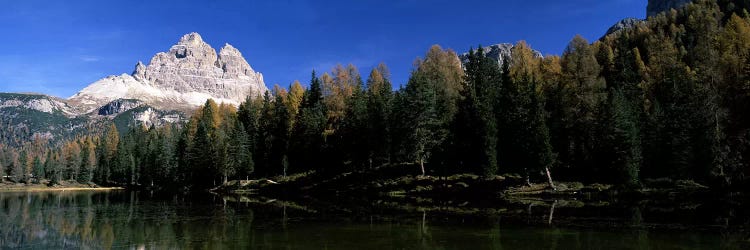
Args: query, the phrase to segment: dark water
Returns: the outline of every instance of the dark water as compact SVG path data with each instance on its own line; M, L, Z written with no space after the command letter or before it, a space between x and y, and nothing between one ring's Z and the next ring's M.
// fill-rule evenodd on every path
M483 210L479 209L420 208L419 206L391 204L353 208L348 208L344 205L335 209L325 209L332 204L310 206L272 200L256 200L252 198L211 196L186 198L178 197L156 198L150 195L124 191L114 192L74 192L0 193L0 249L314 249L748 249L748 235L741 227L712 225L696 226L694 218L685 224L659 222L659 218L648 218L650 213L637 209L608 209L593 211L591 215L582 215L584 208L576 207L534 205ZM607 211L628 211L620 218Z

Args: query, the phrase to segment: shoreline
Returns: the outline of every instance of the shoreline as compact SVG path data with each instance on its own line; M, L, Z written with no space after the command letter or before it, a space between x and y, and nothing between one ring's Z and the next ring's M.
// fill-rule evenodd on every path
M48 186L44 184L16 184L0 183L0 192L37 192L60 191L103 191L126 190L122 187L108 187L90 186L81 184L69 185L64 185Z
M0 188L0 192L37 192L60 191L108 191L121 190L125 190L125 188L119 187L87 187L89 188L83 187L51 187L47 188L33 187L23 187L19 188Z

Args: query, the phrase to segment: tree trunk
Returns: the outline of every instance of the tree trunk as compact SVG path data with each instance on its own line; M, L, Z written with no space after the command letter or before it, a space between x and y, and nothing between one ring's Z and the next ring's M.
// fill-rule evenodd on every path
M551 171L550 173L549 167L545 167L546 174L548 181L549 186L554 190L557 191L557 190L554 184L551 175Z
M423 158L420 158L420 162L421 174L423 176L425 176L424 159Z
M555 208L558 202L556 199L551 206L550 208L548 220L548 225L552 225L552 221Z

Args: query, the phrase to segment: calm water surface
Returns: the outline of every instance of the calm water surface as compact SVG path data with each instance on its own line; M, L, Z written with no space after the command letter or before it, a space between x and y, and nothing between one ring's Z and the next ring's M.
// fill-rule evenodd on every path
M583 217L570 210L558 209L556 217L551 218L547 208L528 206L528 215L523 215L525 209L518 209L520 216L475 216L483 211L465 215L447 214L426 209L401 209L363 210L343 208L332 211L271 200L260 201L212 196L197 198L155 198L149 195L126 191L110 192L81 191L69 192L0 193L0 249L748 249L748 235L742 230L730 230L720 227L649 227L639 212L619 218L608 216ZM599 227L582 227L578 224L599 224ZM494 211L516 211L503 209Z

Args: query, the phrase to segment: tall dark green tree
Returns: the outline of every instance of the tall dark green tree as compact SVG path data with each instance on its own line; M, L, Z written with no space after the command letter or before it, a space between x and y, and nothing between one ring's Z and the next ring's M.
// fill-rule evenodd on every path
M608 178L602 175L602 179L607 179L608 182L618 183L625 185L634 186L639 184L639 174L641 166L642 155L639 122L638 114L629 100L627 100L622 90L618 89L613 89L609 99L609 119L606 125L608 129L606 141L609 154L603 155L610 160L609 164L614 170L606 174L615 178Z
M286 176L289 169L288 162L288 156L291 122L291 115L287 107L284 102L284 97L280 93L276 93L272 107L273 121L269 126L270 131L269 138L271 144L270 151L270 166L269 173Z
M21 150L16 161L14 161L13 167L11 172L11 176L13 176L15 182L26 182L27 180L28 173L26 168L28 155L26 150Z
M44 166L39 156L35 156L33 160L32 167L32 171L34 178L35 182L39 183L38 182L38 181L45 178L45 173Z
M352 97L347 100L347 106L342 124L338 132L339 141L340 143L338 155L343 156L345 162L350 162L351 168L358 169L371 166L371 154L373 145L367 140L369 138L362 135L368 135L368 108L367 110L368 98L360 78L354 87Z
M259 124L260 112L262 108L262 105L259 99L258 100L248 97L240 106L238 110L238 119L244 127L244 131L247 136L247 140L245 144L250 155L250 157L253 157L257 154L256 149L257 142L260 133L259 128ZM245 171L239 171L248 179L248 175L254 172L255 160L256 159L252 158L249 163L244 165L245 167L254 166L250 169L245 169Z
M464 98L460 103L458 114L453 126L454 128L453 134L456 140L457 164L466 171L470 171L487 176L495 175L497 171L497 142L498 138L495 112L497 91L501 85L502 73L495 60L488 58L480 47L477 51L471 50L468 57L468 61L465 65L466 70L465 85L462 91Z
M392 108L393 91L389 76L390 74L385 64L380 64L378 67L372 70L368 78L367 85L367 111L368 115L367 128L367 139L369 146L368 161L374 165L379 165L387 163L391 161L391 151L390 147L391 143L390 136L390 119Z
M542 92L537 90L537 83L540 79L539 67L537 67L539 61L525 43L521 42L514 47L512 57L503 63L502 84L498 99L498 116L500 142L498 154L501 166L507 166L505 172L513 172L525 174L528 180L537 171L544 173L550 186L554 189L550 168L554 165L555 157L551 147L549 132L547 125Z
M313 71L309 89L304 92L302 105L300 107L300 113L297 115L295 125L292 132L291 155L290 162L293 172L299 172L321 168L323 161L320 156L325 145L324 134L326 123L325 107L322 102L323 98L320 80Z
M244 177L245 179L249 179L249 175L253 173L254 167L253 153L250 147L250 141L249 136L241 122L237 121L237 122L230 136L229 151L230 158L228 163L232 169L235 169L239 178Z
M54 157L54 153L51 149L47 154L42 168L44 169L44 175L43 173L44 178L51 179L52 179L57 167Z
M462 86L464 72L456 54L449 50L444 50L439 46L435 45L428 51L425 60L418 60L414 69L404 90L405 108L409 110L405 121L411 121L407 128L406 150L407 154L411 159L419 164L421 173L426 175L425 163L429 161L437 147L444 143L449 134L449 127L455 116Z

